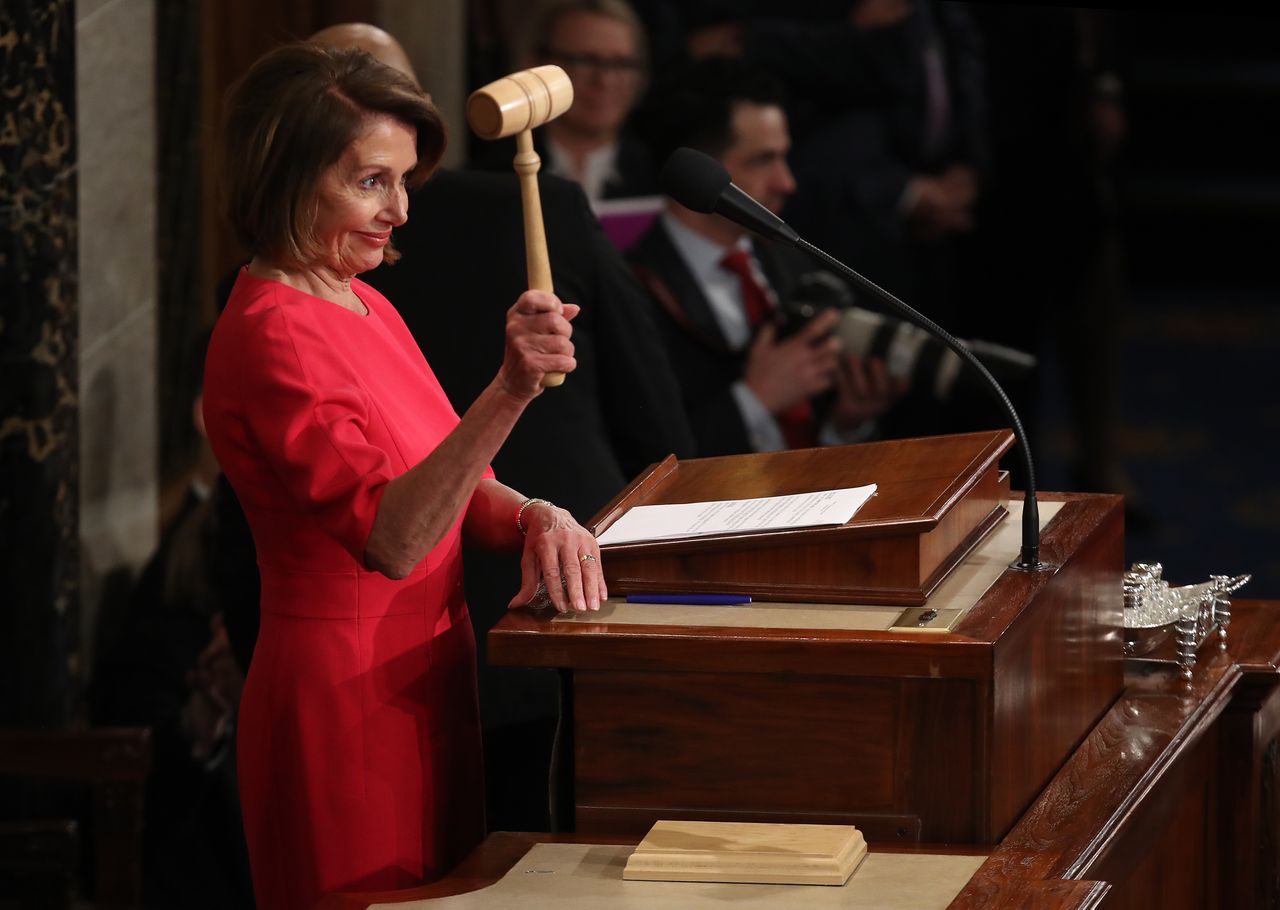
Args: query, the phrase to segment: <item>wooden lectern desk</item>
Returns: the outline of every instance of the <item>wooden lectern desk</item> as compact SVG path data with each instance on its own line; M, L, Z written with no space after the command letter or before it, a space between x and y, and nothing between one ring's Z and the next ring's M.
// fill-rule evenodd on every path
M872 845L872 854L973 857L978 868L965 882L952 884L949 896L929 903L904 901L913 910L928 906L958 910L1139 910L1265 910L1280 906L1280 693L1280 600L1244 600L1233 604L1229 640L1202 647L1192 681L1181 679L1169 645L1163 669L1149 660L1130 663L1125 690L1002 840L994 845ZM578 865L569 877L617 878L610 900L535 901L534 887L547 888L549 875L507 874L538 843L632 843L640 834L494 834L444 881L400 892L328 896L322 910L357 910L397 903L407 910L438 906L505 910L511 906L606 907L683 906L662 883L621 881L621 864ZM738 886L717 886L716 905L775 907L815 906L823 886L771 886L774 896L749 895ZM527 899L506 902L475 891L504 877ZM937 870L926 867L888 882L891 892L910 893L910 886ZM476 897L463 905L433 899L463 893ZM854 900L831 900L835 906L887 906Z
M1057 495L1060 506L1041 534L1041 558L1057 567L1045 572L1001 571L948 631L891 631L892 622L814 627L765 620L760 624L700 622L699 607L689 606L678 621L654 625L512 612L489 633L488 658L496 664L560 668L566 687L566 729L571 731L572 826L579 832L642 835L658 818L855 824L871 842L998 843L1122 691L1122 500L1110 495ZM745 591L779 601L826 601L853 617L860 609L934 602L947 582L989 545L1010 504L996 461L1012 440L1006 431L663 464L650 471L600 514L598 532L630 504L764 496L877 482L878 494L843 528L609 548L603 557L611 590ZM803 606L783 603L775 617Z
M1001 842L993 846L925 844L872 845L871 852L975 859L976 872L951 886L950 896L928 904L901 901L912 910L927 906L957 910L1147 910L1263 910L1280 904L1280 601L1236 601L1226 647L1212 641L1201 650L1192 681L1182 680L1169 646L1164 670L1145 660L1129 665L1125 690ZM562 908L685 906L666 883L622 881L621 862L577 865L568 878L614 879L610 900L573 900L537 900L551 885L552 871L539 863L537 876L519 872L517 864L538 844L635 844L641 835L494 833L457 869L440 881L395 893L329 895L316 910L361 910L393 904L409 910L551 906ZM786 909L814 905L813 886L775 886L767 899L728 884L717 889L717 904ZM903 895L928 872L918 871L901 879ZM477 891L506 876L506 892ZM886 906L857 901L851 893L836 906ZM473 898L464 903L450 901L449 895ZM503 900L513 887L522 898Z

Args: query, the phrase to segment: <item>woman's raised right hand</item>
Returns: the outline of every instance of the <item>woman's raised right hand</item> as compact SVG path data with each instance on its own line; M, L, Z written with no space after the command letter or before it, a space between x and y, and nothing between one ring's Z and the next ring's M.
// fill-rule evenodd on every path
M522 400L531 400L542 391L543 378L549 373L569 373L576 367L570 322L581 309L575 304L564 304L553 293L533 290L523 293L507 313L505 354L499 377L502 388L509 394Z

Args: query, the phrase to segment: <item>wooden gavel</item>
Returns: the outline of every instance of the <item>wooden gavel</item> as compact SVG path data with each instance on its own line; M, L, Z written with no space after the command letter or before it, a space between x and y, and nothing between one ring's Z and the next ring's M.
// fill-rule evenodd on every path
M545 65L515 73L491 83L473 92L467 102L467 119L474 132L483 139L491 140L516 135L517 153L512 163L520 179L528 285L530 289L552 292L553 286L537 181L541 161L533 146L532 129L553 119L569 108L573 100L573 85L565 71L556 65ZM546 373L541 384L545 387L559 386L564 380L564 373Z

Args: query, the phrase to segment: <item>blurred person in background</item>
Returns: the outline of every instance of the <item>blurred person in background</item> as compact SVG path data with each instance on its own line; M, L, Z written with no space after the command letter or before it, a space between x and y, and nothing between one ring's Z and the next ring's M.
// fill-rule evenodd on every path
M533 6L519 34L521 44L515 50L515 68L522 69L552 63L564 69L574 85L574 99L569 109L534 133L535 145L546 171L579 183L590 201L649 195L656 193L656 176L646 148L626 128L628 116L643 92L647 81L647 42L642 23L626 0L546 0ZM491 170L509 166L514 153L513 141L488 145L480 152L483 165Z
M205 437L201 395L197 393L191 412L200 447L193 476L175 516L162 532L160 544L135 584L120 626L100 642L90 693L92 721L100 725L140 725L152 728L152 767L146 783L142 868L144 907L251 907L253 899L239 806L235 768L235 726L245 667L236 661L225 620L227 613L239 613L236 601L248 579L257 581L252 559L229 566L220 558L228 532L215 492L221 478ZM191 367L202 370L203 356L191 359Z
M805 254L755 239L745 229L718 216L696 213L669 199L665 213L629 252L629 261L653 299L695 431L700 455L719 455L859 441L875 432L874 422L905 392L905 382L889 376L883 360L847 354L833 334L840 312L826 307L810 319L793 320L785 338L779 321L806 284L842 287L838 279L818 269ZM673 72L647 103L643 120L659 160L684 145L718 158L738 186L776 214L797 186L786 160L790 144L781 86L760 68L738 60L716 57Z
M990 330L988 294L966 282L969 239L976 225L990 158L987 84L981 38L966 5L925 0L863 0L817 4L800 11L768 0L734 8L712 2L696 2L684 9L685 49L693 57L726 56L747 59L779 77L786 84L795 142L789 158L798 186L782 215L806 239L845 262L960 337L989 339L1015 348L1000 355L998 375L1020 413L1032 413L1036 383L1032 343ZM882 433L896 438L1006 425L1007 419L986 394L938 395L932 383L915 381L905 401L881 419ZM1007 91L1022 90L1014 79Z

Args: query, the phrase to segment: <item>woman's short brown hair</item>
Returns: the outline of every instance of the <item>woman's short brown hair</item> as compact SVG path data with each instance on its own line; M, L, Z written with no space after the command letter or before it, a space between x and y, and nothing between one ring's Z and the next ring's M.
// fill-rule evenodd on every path
M310 263L321 253L314 233L321 176L364 131L368 117L386 114L415 129L418 164L407 181L412 189L425 181L442 157L447 139L446 127L428 96L409 78L363 51L296 42L264 54L228 91L222 138L222 180L226 214L240 241L252 252L292 264ZM389 262L399 257L389 246L383 255Z

